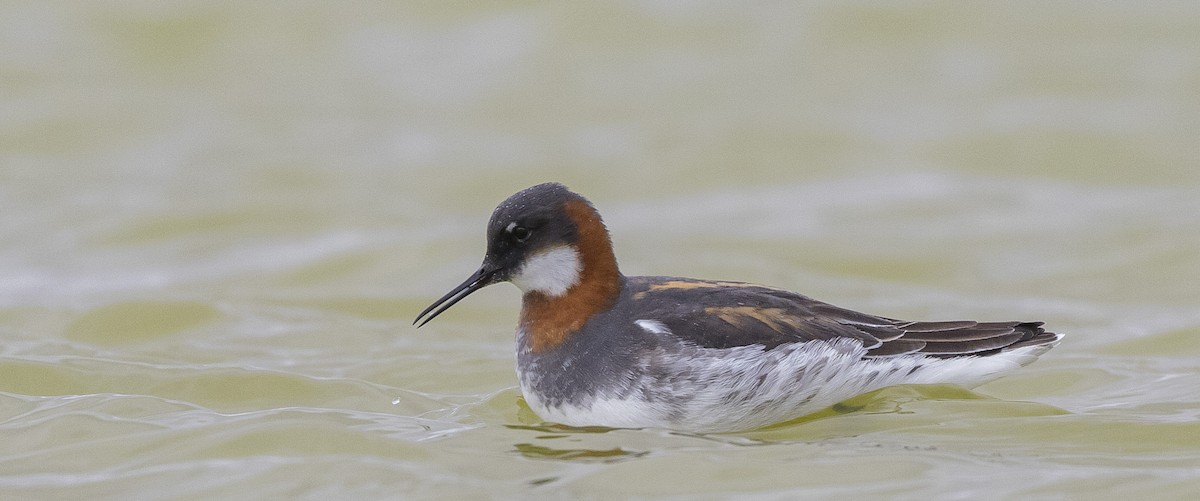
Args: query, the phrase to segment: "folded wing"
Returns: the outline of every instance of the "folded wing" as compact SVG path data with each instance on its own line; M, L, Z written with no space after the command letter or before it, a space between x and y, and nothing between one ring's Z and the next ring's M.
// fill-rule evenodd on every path
M660 322L676 336L696 345L709 348L729 348L738 346L759 345L772 349L782 344L818 340L853 339L868 349L865 357L885 357L915 354L944 358L964 356L985 356L1022 347L1053 343L1059 336L1044 330L1041 322L991 322L957 321L911 322L866 314L820 302L796 293L752 284L663 277L630 277L628 283L636 318Z

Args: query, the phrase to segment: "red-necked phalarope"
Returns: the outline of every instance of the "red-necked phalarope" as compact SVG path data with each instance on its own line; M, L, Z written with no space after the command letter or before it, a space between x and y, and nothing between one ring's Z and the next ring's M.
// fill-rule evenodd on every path
M426 323L477 289L502 281L511 281L524 292L517 332L517 374L526 403L543 419L572 426L655 427L702 432L746 431L799 417L862 393L893 385L945 383L974 387L1031 362L1058 343L1062 336L1043 330L1041 322L904 321L847 310L788 291L746 283L669 277L626 277L620 273L606 226L590 202L558 183L544 183L516 193L495 208L487 227L487 251L481 266L471 277L423 311L414 322Z

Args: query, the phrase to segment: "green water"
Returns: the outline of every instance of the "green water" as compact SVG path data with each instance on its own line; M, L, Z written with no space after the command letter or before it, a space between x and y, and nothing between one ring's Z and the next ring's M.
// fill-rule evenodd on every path
M1189 498L1200 486L1200 4L1125 2L694 4L663 2L309 4L256 2L6 2L0 6L0 496L6 499L707 498ZM571 430L543 424L521 402L512 365L518 291L507 284L482 290L418 332L410 324L415 314L474 270L483 252L483 226L494 205L519 188L555 179L590 197L607 219L624 272L763 282L871 313L914 319L1042 320L1067 339L1034 365L974 391L945 386L889 388L783 426L737 435L695 436L659 430Z

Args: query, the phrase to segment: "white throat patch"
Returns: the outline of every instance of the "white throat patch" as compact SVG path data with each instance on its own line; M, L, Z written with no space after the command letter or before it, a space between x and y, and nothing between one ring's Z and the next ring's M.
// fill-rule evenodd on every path
M510 281L524 292L538 292L555 297L565 294L567 290L579 282L582 265L577 251L570 244L552 248L531 256L524 261L519 270L510 277Z

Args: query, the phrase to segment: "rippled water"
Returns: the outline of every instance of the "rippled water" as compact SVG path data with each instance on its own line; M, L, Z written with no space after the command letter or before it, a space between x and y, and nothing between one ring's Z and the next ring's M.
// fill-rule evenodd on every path
M460 5L27 2L0 7L0 498L263 498L764 497L1190 497L1200 487L1200 168L1200 8L1189 4L808 4L760 6L658 2ZM511 286L486 288L418 332L409 325L414 315L472 271L483 253L483 226L493 206L515 190L556 179L589 196L607 218L625 273L678 275L763 282L871 313L918 319L1042 320L1068 338L1033 366L971 392L951 386L889 388L788 424L750 433L701 436L654 430L566 429L544 424L525 407L515 386L512 331L519 299Z

